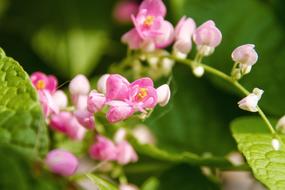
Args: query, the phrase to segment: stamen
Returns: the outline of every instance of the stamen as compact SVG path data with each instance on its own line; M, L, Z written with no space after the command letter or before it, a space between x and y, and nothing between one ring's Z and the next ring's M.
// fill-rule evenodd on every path
M154 20L154 16L147 16L145 20L144 21L144 25L149 27L150 26L153 24Z
M39 80L36 84L36 87L39 91L40 90L44 89L46 85L44 81L43 80Z
M136 97L137 97L138 100L142 100L148 95L147 90L146 88L141 88L140 87L139 92Z

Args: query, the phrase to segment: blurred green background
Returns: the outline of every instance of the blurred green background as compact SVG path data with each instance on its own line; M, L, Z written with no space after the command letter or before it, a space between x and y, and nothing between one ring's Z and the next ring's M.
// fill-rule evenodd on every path
M113 17L113 8L118 1L112 0L68 0L0 0L0 46L5 50L7 55L19 61L26 71L30 73L38 70L56 75L62 83L68 81L74 76L79 73L85 74L92 79L107 72L110 65L117 63L126 55L126 47L120 41L121 35L133 26L129 24L119 24ZM285 113L285 73L285 1L279 0L167 0L168 13L167 17L174 25L184 15L194 18L198 25L209 19L214 20L223 33L223 41L212 56L204 60L205 63L229 73L233 63L230 57L232 50L237 46L246 43L254 43L260 58L250 74L240 81L249 89L257 87L265 90L261 105L269 116L280 117ZM172 101L166 109L156 110L154 114L146 123L155 134L160 148L175 152L189 151L201 155L206 155L224 156L230 152L236 150L236 145L230 133L229 124L234 118L247 114L238 109L237 102L240 98L239 94L224 82L211 76L206 76L201 79L194 78L189 70L180 64L174 67L174 78L171 85L173 92ZM179 189L217 189L216 183L204 177L198 168L180 165L172 167L166 171L162 170L155 174L161 181L160 189L166 190L181 186ZM14 176L15 180L20 182L12 189L34 189L29 185L36 179L25 174L27 166L14 159L7 159L2 150L0 156L17 169L13 170L0 165L0 181L11 180L4 176ZM39 185L38 189L59 189L63 188L54 186L46 180L46 185ZM134 182L141 183L142 179L134 177ZM0 186L7 187L1 181ZM146 176L150 176L153 174L148 172ZM177 176L183 176L184 180Z

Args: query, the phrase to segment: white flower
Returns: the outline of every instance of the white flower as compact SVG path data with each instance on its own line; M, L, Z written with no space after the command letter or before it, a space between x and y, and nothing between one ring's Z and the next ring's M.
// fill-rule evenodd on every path
M253 112L257 112L258 110L258 103L261 98L262 95L264 91L260 89L256 88L255 87L252 93L251 93L247 96L238 102L238 104L239 108L240 108L247 111Z

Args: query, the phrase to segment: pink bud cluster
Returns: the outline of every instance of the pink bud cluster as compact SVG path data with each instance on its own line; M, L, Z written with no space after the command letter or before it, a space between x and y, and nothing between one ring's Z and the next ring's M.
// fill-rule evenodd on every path
M120 141L115 144L110 140L102 136L97 136L95 143L90 147L89 151L90 157L97 160L106 161L116 161L120 164L123 165L127 164L131 162L135 162L139 159L135 151L131 145L125 140Z
M170 96L170 90L168 85L163 85L157 89L154 88L153 81L149 78L142 78L135 81L131 83L126 79L123 76L116 74L107 75L102 76L99 80L97 85L100 92L94 90L89 93L87 104L87 108L91 113L95 113L102 110L104 106L108 106L108 110L106 114L107 120L111 123L115 123L126 119L133 115L134 113L139 112L145 114L147 113L147 111L152 109L158 104L164 106L168 103Z
M214 49L220 44L222 39L222 35L220 31L212 20L207 21L197 28L195 23L192 18L182 17L175 28L175 30L173 26L169 21L165 20L166 8L162 1L163 0L144 0L141 4L138 11L137 15L133 15L131 16L134 26L135 27L122 36L122 42L128 45L129 49L142 49L145 51L152 51L158 48L164 48L173 43L173 54L181 58L185 58L192 48L192 38L196 45L197 45L197 49L200 54L204 56L207 56L213 53Z

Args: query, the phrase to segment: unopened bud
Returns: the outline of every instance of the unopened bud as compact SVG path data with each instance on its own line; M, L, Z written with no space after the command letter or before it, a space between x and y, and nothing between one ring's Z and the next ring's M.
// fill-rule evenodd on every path
M54 102L55 105L58 106L59 109L63 109L66 108L67 104L68 104L68 100L66 94L61 90L57 90L52 96L52 98Z
M256 112L258 111L258 107L257 105L264 91L260 89L256 88L254 88L253 92L238 102L239 107L244 110L252 112Z
M89 93L90 89L90 84L88 80L84 75L80 74L76 76L71 80L71 81L69 85L69 90L72 95L85 95Z
M201 66L197 66L193 68L193 74L197 77L202 77L204 73L204 68Z
M281 118L280 118L276 126L276 128L280 133L285 134L285 115Z
M167 104L169 101L171 94L171 92L169 86L166 84L165 84L161 86L156 89L157 93L157 97L158 97L157 101L159 105L163 107L163 106L167 105Z
M240 46L235 49L232 53L232 59L236 62L242 64L248 65L252 65L256 63L258 58L258 54L256 52L254 48L255 46L252 44L247 44Z
M105 94L106 94L106 84L107 80L110 75L109 74L106 74L102 75L99 79L97 83L97 90L102 93Z

